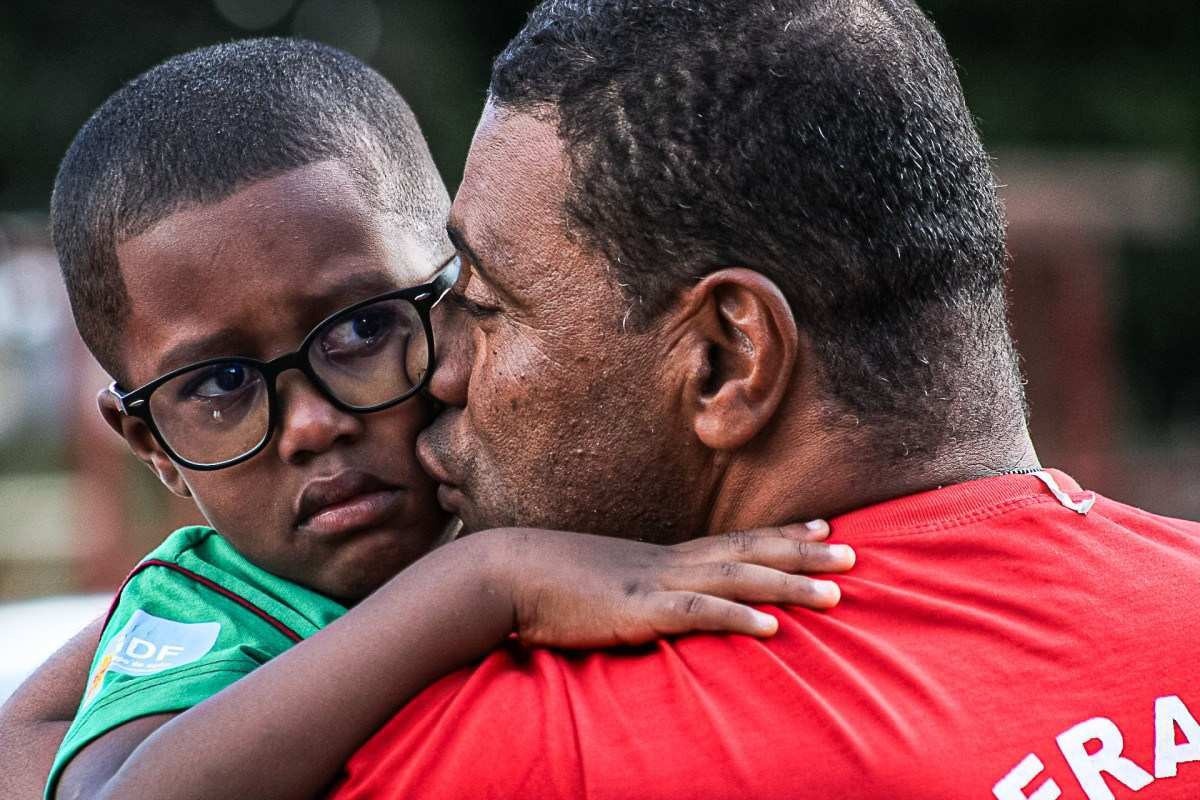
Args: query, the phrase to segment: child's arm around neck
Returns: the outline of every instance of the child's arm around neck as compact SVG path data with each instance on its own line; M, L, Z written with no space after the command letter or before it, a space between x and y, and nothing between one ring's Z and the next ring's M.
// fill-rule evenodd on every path
M662 547L628 540L527 529L489 531L454 542L424 557L334 623L203 702L174 717L147 717L117 728L81 750L64 772L56 796L106 798L311 797L325 790L351 754L404 703L440 677L483 656L515 631L528 644L591 648L640 643L674 633L709 630L768 636L775 632L774 618L733 601L794 603L823 608L838 602L826 583L780 572L840 572L853 562L846 552L815 543L829 531L789 527Z

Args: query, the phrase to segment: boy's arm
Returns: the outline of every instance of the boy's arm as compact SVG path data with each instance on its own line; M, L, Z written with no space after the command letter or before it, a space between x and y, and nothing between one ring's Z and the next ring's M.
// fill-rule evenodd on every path
M91 623L64 645L28 678L0 708L0 798L36 798L41 796L56 752L73 720L85 687L91 662L105 621L101 618Z
M453 542L423 558L339 620L202 703L161 724L146 723L147 730L120 727L82 750L63 774L58 796L107 798L312 797L328 787L349 755L410 698L440 677L484 655L515 630L529 643L589 647L645 642L667 634L698 630L718 630L769 636L775 630L775 619L731 600L796 603L823 608L837 603L836 587L784 572L832 572L849 568L853 557L815 542L825 534L800 528L705 539L670 548L600 537L527 530L490 531ZM124 759L140 735L144 740Z
M55 797L59 800L81 800L92 797L96 786L102 786L120 769L137 747L163 725L178 715L177 713L163 713L136 719L115 728L90 744L68 764L60 778ZM45 779L41 785L34 796L42 797L45 787Z

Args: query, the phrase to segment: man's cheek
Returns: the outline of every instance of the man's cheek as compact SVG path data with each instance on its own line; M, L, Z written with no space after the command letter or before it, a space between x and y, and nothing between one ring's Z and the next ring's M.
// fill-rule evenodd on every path
M573 396L587 388L578 379L567 375L558 363L542 350L524 343L510 352L511 357L497 362L486 384L481 383L478 395L470 397L466 411L470 415L480 454L496 472L519 482L531 481L534 475L551 469L563 452L574 447L575 428L580 422Z
M546 356L539 344L525 336L511 332L506 335L488 336L477 349L467 407L477 419L489 419L500 430L512 430L512 414L529 413L545 399L546 389L557 382L554 362Z

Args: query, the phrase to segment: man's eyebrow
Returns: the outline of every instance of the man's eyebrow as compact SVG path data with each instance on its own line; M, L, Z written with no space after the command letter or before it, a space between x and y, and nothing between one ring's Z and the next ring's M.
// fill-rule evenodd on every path
M471 270L480 276L485 282L502 291L503 285L498 282L493 275L481 261L466 239L461 229L451 221L446 228L448 236L455 247L466 254L471 262Z

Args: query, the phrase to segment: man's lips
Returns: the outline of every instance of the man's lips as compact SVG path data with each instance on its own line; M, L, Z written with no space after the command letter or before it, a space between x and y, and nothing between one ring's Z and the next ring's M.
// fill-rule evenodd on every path
M437 491L437 499L442 509L447 512L453 514L461 514L465 498L461 490L456 486L445 484L439 484Z
M305 487L297 503L296 528L320 535L337 535L381 524L395 511L402 499L404 488L387 483L375 476L359 471L347 470L329 478L314 480Z
M419 461L428 475L439 483L437 491L437 498L440 506L449 513L460 513L465 498L462 491L439 459L435 447L430 443L436 432L431 428L425 431L418 437L416 449ZM440 418L433 426L440 423Z
M435 433L432 426L418 436L416 448L417 457L426 473L440 484L450 486L458 485L439 458L435 446L431 443ZM440 419L433 424L437 426L441 421Z

